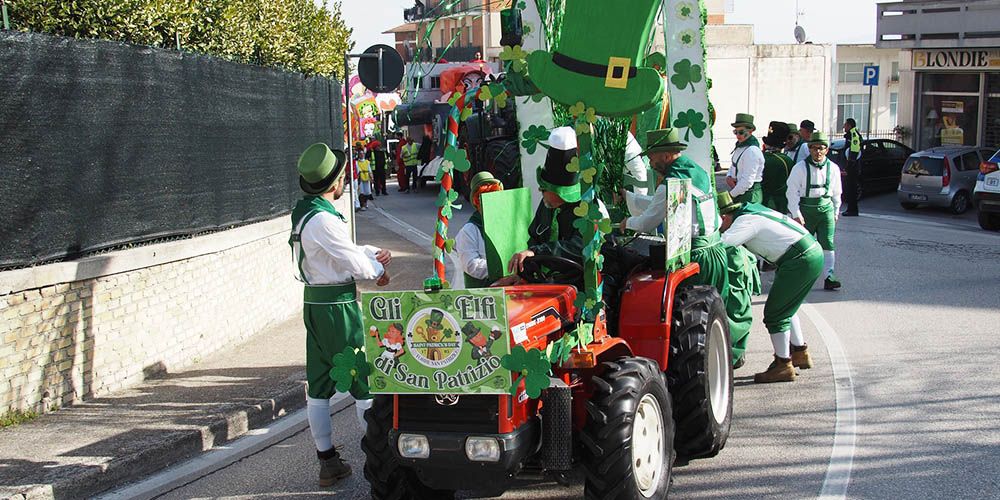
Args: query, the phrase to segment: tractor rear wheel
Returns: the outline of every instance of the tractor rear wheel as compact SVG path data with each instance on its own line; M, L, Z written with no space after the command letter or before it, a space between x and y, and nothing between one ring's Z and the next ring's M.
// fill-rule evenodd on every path
M372 406L365 414L367 429L361 444L366 457L364 475L371 485L371 499L376 500L452 500L455 492L432 489L422 483L413 471L401 467L390 446L389 433L392 427L393 396L375 396Z
M583 464L586 472L585 495L587 499L614 500L623 499L666 498L674 459L673 446L673 426L670 397L658 366L654 361L644 358L624 358L613 362L606 362L601 365L602 373L591 378L595 393L587 403L587 422L581 434Z
M672 396L676 434L674 446L679 457L686 459L715 456L725 445L729 435L732 416L733 382L732 355L728 321L723 301L714 287L708 286L684 287L676 293L673 308L667 381Z

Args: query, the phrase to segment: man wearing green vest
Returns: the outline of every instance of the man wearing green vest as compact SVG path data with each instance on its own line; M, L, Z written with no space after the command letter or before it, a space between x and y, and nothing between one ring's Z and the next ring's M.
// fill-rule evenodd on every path
M745 204L733 201L729 193L720 192L718 198L719 210L722 215L722 242L728 246L743 246L776 266L775 277L765 304L763 321L770 335L774 352L774 360L765 371L755 375L754 380L758 383L793 381L796 377L795 368L810 369L812 362L797 319L797 311L811 289L822 269L822 254L816 240L803 228L789 217L755 203Z
M765 163L762 182L763 200L762 204L782 214L787 213L786 183L793 164L791 160L782 152L782 148L789 136L790 132L786 123L774 121L770 123L768 135L764 137L765 151L764 155Z
M417 167L419 163L419 151L420 147L415 141L411 141L402 147L402 158L405 168L406 175L410 185L404 192L415 192L418 186L417 171Z
M825 134L821 132L814 132L809 142L810 156L793 167L787 182L787 196L789 212L794 219L802 224L817 239L823 250L825 264L824 275L824 287L828 290L840 289L841 284L834 274L835 262L835 247L834 240L836 223L838 219L841 202L841 181L839 167L827 158L829 143Z
M291 214L292 230L289 242L297 266L298 278L305 284L303 314L306 333L307 417L320 462L319 485L326 487L351 474L351 469L334 448L330 415L330 399L336 391L334 382L329 375L333 357L349 347L363 348L363 327L355 283L355 279L377 279L376 285L383 286L390 282L385 267L391 260L391 252L370 246L357 246L352 240L350 226L332 203L343 195L346 158L342 151L333 151L325 144L319 143L308 147L298 160L299 185L306 195L296 204ZM371 405L368 393L352 387L358 420L364 429L364 411Z
M464 275L465 288L482 288L487 287L502 276L491 276L487 264L487 240L484 233L483 218L481 200L482 195L487 192L501 191L504 187L490 172L484 171L476 174L470 181L471 202L475 210L469 220L461 229L455 239L455 247Z
M666 178L691 179L693 208L691 260L700 266L699 274L690 279L692 284L714 286L726 304L732 342L734 364L742 361L747 337L752 323L752 316L749 311L751 302L751 287L730 287L729 256L721 243L719 229L721 222L717 212L714 188L706 171L682 153L688 144L681 142L677 129L669 128L647 131L647 149L645 153L650 158L650 166L658 175L658 187L652 196L644 196L629 192L622 193L631 214L639 214L626 218L622 224L623 228L641 232L651 232L664 222L666 215ZM751 266L745 272L756 273L756 266Z
M847 118L843 126L846 147L847 167L847 185L843 187L847 205L847 210L841 215L848 216L858 216L858 201L860 176L859 163L862 145L862 138L857 129L856 121L852 118Z
M762 194L761 183L765 162L759 141L752 135L756 129L753 115L742 113L737 113L735 121L731 124L734 128L733 132L738 141L732 155L732 162L726 180L732 196L742 202L762 203Z

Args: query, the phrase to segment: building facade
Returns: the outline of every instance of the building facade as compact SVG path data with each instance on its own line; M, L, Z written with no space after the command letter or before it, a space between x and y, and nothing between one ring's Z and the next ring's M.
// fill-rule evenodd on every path
M991 0L951 1L920 1L878 4L876 47L899 49L900 87L908 90L909 98L899 100L898 120L912 128L914 148L921 149L942 145L957 144L1000 147L1000 29L1000 2Z
M415 0L414 6L404 10L403 17L406 22L382 33L394 35L396 48L406 62L435 62L443 60L450 62L467 62L480 60L498 62L501 49L500 11L503 4L484 0L462 0L457 3L443 0Z

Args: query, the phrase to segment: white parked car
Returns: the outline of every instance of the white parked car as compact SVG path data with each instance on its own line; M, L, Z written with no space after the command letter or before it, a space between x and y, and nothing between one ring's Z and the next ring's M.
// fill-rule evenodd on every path
M974 202L978 211L978 220L981 227L988 230L1000 230L1000 151L997 151L989 160L981 163L974 191Z

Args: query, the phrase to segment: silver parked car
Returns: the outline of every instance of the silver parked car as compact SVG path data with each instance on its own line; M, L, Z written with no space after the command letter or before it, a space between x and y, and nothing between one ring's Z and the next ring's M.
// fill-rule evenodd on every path
M902 168L902 173L898 189L898 198L902 207L908 210L914 209L923 204L949 208L953 214L964 214L972 205L972 197L981 162L990 158L992 151L972 146L940 146L917 152L909 156Z

